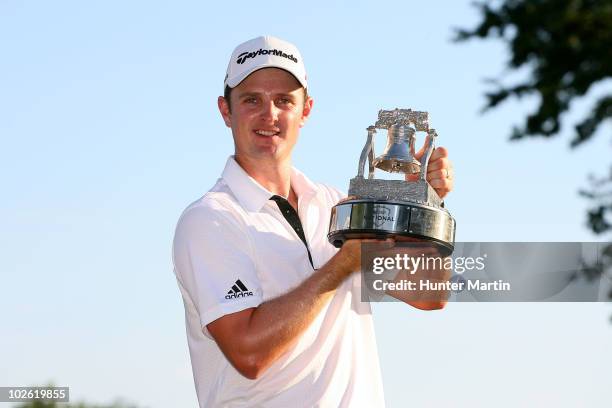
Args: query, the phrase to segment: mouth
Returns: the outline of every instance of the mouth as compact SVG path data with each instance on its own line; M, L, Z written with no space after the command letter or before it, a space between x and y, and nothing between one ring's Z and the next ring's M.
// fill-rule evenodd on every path
M270 129L266 130L260 129L258 129L253 132L260 136L267 137L278 136L280 133L280 131L275 129Z

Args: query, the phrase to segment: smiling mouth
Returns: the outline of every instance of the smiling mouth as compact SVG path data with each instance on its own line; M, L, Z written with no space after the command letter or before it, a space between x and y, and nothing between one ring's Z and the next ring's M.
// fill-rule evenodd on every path
M261 136L271 137L272 136L278 135L280 132L281 131L267 130L255 130L255 133Z

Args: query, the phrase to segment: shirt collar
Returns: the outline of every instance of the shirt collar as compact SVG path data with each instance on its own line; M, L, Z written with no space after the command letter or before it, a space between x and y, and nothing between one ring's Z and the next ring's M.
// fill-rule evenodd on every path
M315 196L318 192L318 187L300 171L293 167L292 167L291 171L290 182L293 189L300 200L310 199Z
M262 208L274 194L262 186L245 171L235 160L234 156L230 156L227 161L221 177L227 184L241 205L249 211L259 212ZM311 198L317 194L318 190L317 186L302 173L292 166L290 179L291 185L300 200Z

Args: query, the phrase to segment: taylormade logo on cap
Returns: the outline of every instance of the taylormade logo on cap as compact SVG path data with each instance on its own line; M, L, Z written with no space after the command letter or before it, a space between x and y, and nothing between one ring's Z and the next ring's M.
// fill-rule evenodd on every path
M265 50L260 48L257 52L244 52L238 56L236 61L238 64L242 64L249 58L253 58L259 55L267 55L271 54L292 60L293 62L298 63L298 60L292 55L288 55L284 52L280 50L275 49L271 50Z
M248 41L238 46L233 52L228 65L224 85L232 88L236 86L246 78L250 74L259 69L273 67L285 70L293 75L305 89L307 86L305 70L299 50L292 44L283 40L270 36L263 36Z

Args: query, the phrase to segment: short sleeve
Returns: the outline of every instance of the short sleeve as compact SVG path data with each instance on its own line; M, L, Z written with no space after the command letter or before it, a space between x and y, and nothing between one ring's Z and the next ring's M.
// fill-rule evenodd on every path
M244 228L230 211L217 204L208 206L199 206L187 209L178 222L173 243L173 258L175 274L190 300L197 310L203 330L207 334L206 325L225 315L258 306L262 301L263 296L260 282L257 276L251 243Z

